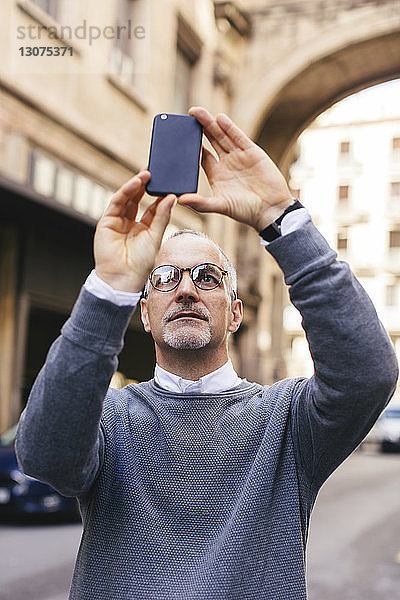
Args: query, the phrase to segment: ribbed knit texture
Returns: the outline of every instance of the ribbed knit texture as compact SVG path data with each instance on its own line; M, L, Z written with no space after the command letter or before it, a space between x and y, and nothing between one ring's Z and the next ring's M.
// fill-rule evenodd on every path
M310 513L320 486L345 457L359 444L393 393L398 372L394 352L370 301L346 264L335 261L335 254L311 223L304 227L271 243L268 250L283 268L293 302L301 311L317 373L310 379L286 379L269 387L247 382L225 393L198 396L168 393L152 381L106 391L131 313L82 290L71 316L49 352L46 363L36 381L19 426L16 446L18 458L25 472L46 481L67 495L78 495L84 527L69 599L74 600L305 600L305 551Z

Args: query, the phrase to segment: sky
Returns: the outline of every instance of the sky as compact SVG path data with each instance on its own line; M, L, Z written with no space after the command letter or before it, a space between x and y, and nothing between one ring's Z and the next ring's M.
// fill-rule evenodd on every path
M316 120L316 124L321 125L325 125L348 122L355 120L374 120L382 118L400 118L400 79L396 79L391 81L368 88L350 96L339 102L323 113Z

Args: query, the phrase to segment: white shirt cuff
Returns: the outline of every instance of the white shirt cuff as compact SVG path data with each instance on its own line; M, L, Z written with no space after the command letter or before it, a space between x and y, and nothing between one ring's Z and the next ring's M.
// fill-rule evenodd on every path
M85 289L97 297L101 299L107 300L119 306L130 306L135 307L138 303L141 296L141 292L134 293L116 290L100 278L94 270L92 270L84 284Z
M282 219L281 226L281 235L283 236L288 234L298 229L304 225L312 220L309 212L304 208L300 208L290 212ZM268 246L270 242L262 239L260 243L264 246Z

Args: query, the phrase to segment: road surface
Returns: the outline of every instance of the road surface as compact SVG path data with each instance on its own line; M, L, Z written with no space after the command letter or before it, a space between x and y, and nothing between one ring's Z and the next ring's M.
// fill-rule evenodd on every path
M308 552L308 566L309 600L394 600L400 597L400 455L381 455L366 451L356 453L346 461L322 487L312 516Z

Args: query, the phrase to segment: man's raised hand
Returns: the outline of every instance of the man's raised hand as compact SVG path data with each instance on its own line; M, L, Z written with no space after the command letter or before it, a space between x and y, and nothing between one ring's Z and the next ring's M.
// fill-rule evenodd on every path
M207 198L197 194L184 194L178 198L178 203L192 208L200 212L215 212L227 215L238 221L245 223L260 231L277 219L293 201L287 184L282 174L266 153L257 145L225 114L220 114L215 118L203 107L192 107L188 112L202 124L205 135L218 155L218 160L203 146L202 165L212 190L212 196Z
M143 288L149 273L153 267L156 256L160 247L163 235L169 222L172 208L176 201L176 196L170 195L156 199L145 211L140 220L136 220L139 203L145 193L145 186L150 177L150 172L145 170L140 172L121 187L112 197L103 215L97 225L94 240L95 269L98 276L115 289L130 292L140 292Z

